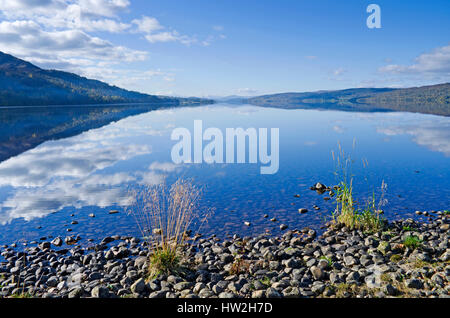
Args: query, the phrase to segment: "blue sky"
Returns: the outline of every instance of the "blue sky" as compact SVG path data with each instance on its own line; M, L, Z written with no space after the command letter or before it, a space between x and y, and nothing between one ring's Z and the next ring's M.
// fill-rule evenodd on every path
M302 91L356 87L402 87L431 84L450 81L450 1L375 1L227 0L35 0L0 0L0 50L31 61L41 67L61 69L98 79L129 89L158 94L189 96L258 95L277 92ZM381 7L381 29L368 29L366 7L373 2Z

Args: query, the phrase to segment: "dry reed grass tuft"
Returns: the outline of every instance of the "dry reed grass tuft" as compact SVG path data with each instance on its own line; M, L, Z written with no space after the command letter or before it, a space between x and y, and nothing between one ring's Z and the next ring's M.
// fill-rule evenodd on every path
M151 250L149 272L150 277L156 276L162 273L167 274L178 270L180 261L182 254L180 250L185 244L191 226L195 225L199 228L207 219L208 215L200 213L198 205L202 190L189 180L179 179L169 187L165 182L156 185L146 186L130 190L130 194L132 201L127 210L135 219L140 231L142 235L147 241Z

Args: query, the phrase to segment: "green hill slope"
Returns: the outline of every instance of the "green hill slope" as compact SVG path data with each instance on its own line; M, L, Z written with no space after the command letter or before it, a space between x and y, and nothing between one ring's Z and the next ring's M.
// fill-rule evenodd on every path
M131 103L172 104L176 105L183 104L204 104L211 103L211 100L205 100L197 98L177 98L161 96L149 95L127 90L112 86L100 81L85 78L72 73L53 70L44 70L30 63L15 57L11 55L0 52L0 106L57 105L96 104Z
M247 99L246 102L250 104L269 107L292 108L330 109L356 111L403 111L433 114L446 116L450 116L450 83L401 89L383 88L360 88L332 91L304 92L305 93L285 93L260 96Z

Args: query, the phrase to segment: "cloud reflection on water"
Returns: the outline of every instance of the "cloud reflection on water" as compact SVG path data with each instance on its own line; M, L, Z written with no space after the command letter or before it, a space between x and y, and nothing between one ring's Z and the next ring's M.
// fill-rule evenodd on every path
M450 156L450 119L443 117L436 117L431 120L421 121L409 122L405 124L389 124L386 126L377 128L377 132L382 133L388 136L407 135L412 136L412 140L417 144L433 151L441 152L448 157Z
M132 182L151 184L156 184L162 182L165 173L174 171L176 167L171 163L163 163L155 162L144 171L104 173L118 163L142 155L149 155L152 151L147 139L138 143L129 142L127 137L160 136L166 131L154 129L139 116L135 116L98 129L91 130L74 137L53 141L49 141L33 149L0 163L0 189L10 194L0 205L0 223L5 224L16 218L22 218L28 221L38 217L42 217L67 207L81 208L85 206L93 206L106 207L113 205L126 205L128 201L125 184Z
M127 118L98 129L91 130L70 138L46 142L33 149L0 163L0 195L0 223L5 224L16 218L22 218L26 220L42 217L67 207L81 208L87 206L108 207L114 205L126 205L128 201L126 190L128 184L157 184L163 181L166 175L177 173L191 165L180 166L156 157L156 153L165 156L171 153L166 148L170 147L168 140L172 129L181 125L189 126L195 118L202 118L198 108L184 108L177 110L160 110ZM450 119L444 117L399 113L368 113L322 112L298 110L281 110L245 106L240 109L216 105L201 108L209 126L228 127L250 125L276 126L286 127L286 131L292 133L285 138L292 137L299 142L299 151L312 151L332 139L352 138L363 132L363 136L372 137L380 133L387 137L399 135L410 135L416 144L450 156ZM299 137L302 132L304 137L317 126L321 127L326 124L329 118L335 118L329 130L335 135L315 136L315 140L304 140ZM220 182L211 184L219 187L229 181L223 178L229 171L231 176L234 170L225 170L225 165L215 165L213 175L221 178ZM298 153L294 148L286 160L293 160ZM136 157L151 155L151 159L146 157L142 160ZM296 166L304 167L296 162Z

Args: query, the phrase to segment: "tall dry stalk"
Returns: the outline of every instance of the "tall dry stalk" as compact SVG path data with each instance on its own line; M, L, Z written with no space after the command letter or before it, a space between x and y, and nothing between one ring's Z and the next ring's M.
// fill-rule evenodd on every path
M189 180L179 179L169 187L165 183L134 189L129 192L132 200L131 204L127 209L129 213L134 217L139 228L144 238L148 240L149 246L153 248L151 263L155 263L157 268L156 272L166 272L178 264L178 254L177 249L184 244L191 226L198 222L200 226L206 221L207 216L201 214L198 208L198 204L202 191Z

